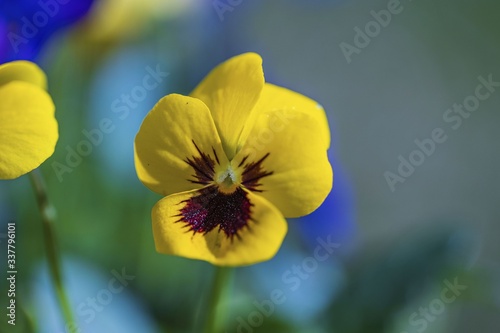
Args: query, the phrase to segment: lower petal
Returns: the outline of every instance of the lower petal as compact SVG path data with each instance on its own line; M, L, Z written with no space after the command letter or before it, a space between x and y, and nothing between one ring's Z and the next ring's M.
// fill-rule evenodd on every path
M54 116L55 108L51 98L44 90L32 84L20 81L16 81L0 86L0 179L14 179L35 169L49 157L53 154L58 137L58 125Z
M220 203L227 195L214 193L205 200L199 200L202 190L183 192L165 197L156 204L152 211L153 231L157 252L207 261L215 265L228 266L238 266L252 264L268 260L274 256L280 247L287 231L287 225L283 216L273 205L263 198L245 190L239 189L241 191L238 198L234 200L227 198L230 202L226 205ZM218 223L227 223L227 216L234 216L234 223L240 227L234 237L228 236L228 228ZM241 217L248 218L245 225L241 228ZM206 218L210 215L219 214L218 219ZM249 215L245 216L242 212L249 207ZM222 205L226 211L219 212ZM203 229L203 223L210 219Z

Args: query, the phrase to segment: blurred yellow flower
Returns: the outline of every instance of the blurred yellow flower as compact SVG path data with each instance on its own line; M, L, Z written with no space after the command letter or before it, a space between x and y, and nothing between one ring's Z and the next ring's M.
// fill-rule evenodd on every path
M153 231L157 252L204 260L217 265L232 266L252 264L272 258L279 248L287 231L286 217L299 217L314 211L324 200L332 188L333 174L327 156L330 140L329 128L323 108L311 99L281 87L265 83L261 57L254 53L247 53L232 58L215 68L188 97L172 93L161 99L145 118L135 139L135 166L139 178L149 189L166 196L156 204L152 211Z
M195 6L199 0L171 0L167 1L161 0L102 0L97 2L93 7L90 14L86 19L85 26L85 36L88 40L103 42L125 40L129 38L136 38L140 35L157 20L161 20L176 16L189 9Z
M49 157L53 154L58 137L58 125L54 116L55 108L50 96L46 91L46 77L42 70L35 64L27 61L16 61L0 65L0 179L14 179L35 169Z

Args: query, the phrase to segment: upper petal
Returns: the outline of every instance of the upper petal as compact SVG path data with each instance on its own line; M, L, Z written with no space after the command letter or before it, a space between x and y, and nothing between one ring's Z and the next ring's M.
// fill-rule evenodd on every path
M216 172L221 166L227 166L227 159L222 148L220 139L209 111L206 105L198 99L176 94L172 94L162 98L146 116L135 138L134 151L136 172L141 181L152 190L165 196L175 193L195 189L201 187L205 184L196 183L197 177L202 170L196 170L188 161L200 161L200 168L214 168Z
M217 226L207 233L191 231L188 224L179 219L182 210L198 191L192 191L175 194L164 198L154 206L152 213L154 239L157 252L195 259L204 260L216 265L227 266L237 266L248 265L267 260L273 257L280 247L287 231L287 224L281 213L271 203L255 194L245 191L246 197L251 204L249 225L241 229L236 237L230 238ZM206 213L201 206L199 214L205 216ZM233 207L233 209L241 209L241 207Z
M34 63L27 61L21 60L7 63L0 65L0 86L12 81L22 81L26 82L31 83L45 90L47 86L46 74Z
M252 185L255 189L262 191L261 195L273 204L287 217L296 217L308 214L316 209L324 200L331 189L333 181L333 172L326 153L330 143L330 137L327 119L323 109L318 103L304 96L283 88L272 85L266 84L251 120L242 135L241 148L232 162L233 167L250 165L268 155L259 165L262 170L261 174L269 174L258 180L258 186Z
M222 141L223 148L230 160L236 154L238 139L247 120L259 97L264 84L264 77L261 57L255 53L246 53L230 59L221 64L211 71L199 85L195 89L190 95L200 99L208 106L210 110Z
M276 112L275 116L276 120L268 125L278 127L282 124L286 126L288 118L293 118L295 114L305 114L310 117L315 118L318 124L317 130L317 134L325 144L325 148L329 148L330 144L330 132L327 119L323 107L315 101L303 95L282 87L269 83L265 83L260 97L250 117L244 127L238 143L238 152L246 141L255 124L255 120L264 113L265 114ZM278 128L270 128L271 130L280 132Z
M58 125L54 116L55 108L51 98L46 91L30 83L19 81L14 81L0 86L0 179L14 179L33 170L53 154L58 137Z

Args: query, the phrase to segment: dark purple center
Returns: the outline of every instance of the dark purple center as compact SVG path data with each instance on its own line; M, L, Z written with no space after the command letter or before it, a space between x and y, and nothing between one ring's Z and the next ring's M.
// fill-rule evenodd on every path
M237 188L233 193L227 194L219 191L216 185L212 185L200 190L199 194L187 200L182 201L185 205L180 211L178 222L187 222L186 226L194 233L198 232L207 233L219 225L219 231L222 230L231 240L234 236L238 236L238 231L244 227L248 226L248 222L251 218L251 214L250 209L252 205L247 197L247 193L242 188Z
M214 184L215 172L215 163L219 164L219 159L214 149L212 149L213 157L201 151L193 140L193 142L199 155L198 157L193 156L184 161L194 169L193 179L189 179L190 182L207 186L199 190L198 193L189 199L179 202L183 207L178 215L179 219L175 222L182 222L187 224L184 226L194 233L200 232L205 234L211 231L218 226L219 230L224 232L228 238L239 237L238 232L245 227L249 227L249 221L252 220L251 215L251 208L253 205L247 197L247 193L242 187L238 187L231 193L227 193L219 191L219 187ZM262 185L259 182L261 178L271 175L273 173L263 170L262 162L269 156L269 152L256 162L246 163L247 157L242 160L238 167L245 168L241 175L241 184L250 191L261 192L263 191L256 188Z

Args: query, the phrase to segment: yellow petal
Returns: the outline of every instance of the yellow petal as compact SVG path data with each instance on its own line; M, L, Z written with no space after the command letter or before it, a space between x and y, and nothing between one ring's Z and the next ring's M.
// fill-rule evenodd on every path
M33 170L53 154L58 137L58 125L54 116L55 108L51 98L44 90L30 83L15 81L0 86L0 179L14 179Z
M35 64L31 62L27 61L20 60L7 63L0 65L0 86L12 81L22 81L26 82L31 83L43 89L47 89L47 84L46 77L45 73Z
M232 159L236 152L238 139L247 120L259 97L264 84L264 76L262 66L262 59L258 54L252 53L247 53L234 57L221 64L211 71L207 76L195 89L190 95L200 99L208 106L210 110L222 141L223 147L229 159Z
M134 146L136 171L139 178L148 188L165 196L175 193L199 188L205 185L191 182L196 180L196 171L187 163L187 159L201 158L201 153L206 154L206 158L214 162L214 168L218 171L221 166L227 167L227 159L222 148L221 143L209 110L203 102L195 98L175 94L171 94L161 99L145 118L136 137Z
M217 226L207 233L189 231L189 224L183 221L179 221L179 215L188 202L199 191L191 191L175 194L164 198L157 203L153 209L152 214L154 239L157 251L161 253L175 255L195 259L204 260L216 265L227 266L237 266L248 265L268 260L274 256L281 245L287 230L287 224L281 213L275 207L262 197L245 191L248 199L253 205L250 210L251 218L247 227L240 229L237 237L230 238Z
M304 113L312 117L316 118L318 122L321 126L318 127L318 135L322 136L325 143L325 148L329 148L330 144L330 133L327 119L323 107L313 100L303 95L282 87L274 85L269 83L265 83L260 98L257 103L241 134L238 145L238 152L246 141L250 132L253 128L256 117L263 113L276 112L275 120L270 123L271 127L270 129L278 132L282 124L286 126L288 117L293 117L295 113ZM263 138L261 141L265 141Z
M273 174L264 177L259 180L257 189L263 191L260 195L267 199L281 211L285 217L296 217L306 215L315 210L324 200L331 189L333 180L333 173L327 155L330 139L328 124L323 108L313 100L284 88L266 84L248 127L242 135L241 149L232 162L233 168L238 167L246 156L243 166L256 162L269 153L260 166L264 172Z

